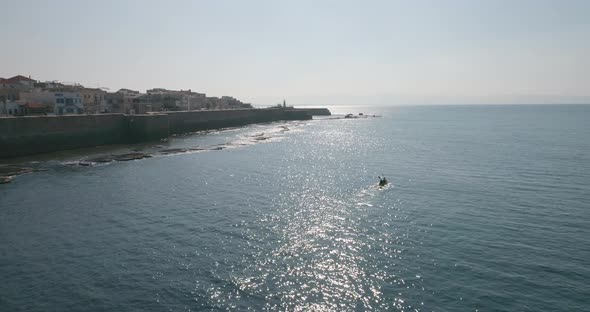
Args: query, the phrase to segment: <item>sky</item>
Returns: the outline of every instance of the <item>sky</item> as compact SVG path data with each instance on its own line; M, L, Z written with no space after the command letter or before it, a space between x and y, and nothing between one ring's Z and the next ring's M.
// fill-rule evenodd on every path
M315 105L353 105L559 103L590 103L590 1L582 0L484 0L380 1L281 0L149 1L104 0L98 1L0 0L2 26L0 30L0 76L5 78L20 74L40 80L55 80L80 83L89 87L106 87L113 91L123 88L145 91L150 88L189 89L212 96L229 95L256 105L271 105L286 99L288 103Z

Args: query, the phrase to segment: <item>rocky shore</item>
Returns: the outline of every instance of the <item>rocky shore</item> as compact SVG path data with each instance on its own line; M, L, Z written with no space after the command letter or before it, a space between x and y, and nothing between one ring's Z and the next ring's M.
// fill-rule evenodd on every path
M225 149L260 143L270 140L275 136L291 130L287 125L279 125L274 129L274 133L261 132L249 133L244 135L244 140L236 142L229 142L211 145L167 148L160 143L157 145L146 146L125 151L120 149L119 152L89 155L80 157L78 160L61 162L64 166L91 167L117 162L135 161L148 158L190 153L213 151L220 151ZM10 164L0 164L0 184L6 184L12 182L17 176L25 174L48 170L42 162L36 161ZM208 131L203 131L203 133L208 133Z
M22 165L8 164L6 165L0 165L0 184L10 183L16 176L37 171L41 171L41 169L34 169L34 168Z
M136 115L109 114L22 117L0 118L0 158L11 158L51 152L113 144L131 144L143 142L158 141L174 135L206 130L241 126L258 123L295 120L307 120L312 119L312 112L302 109L295 110L291 109L270 108L266 109L244 109L170 112L154 114ZM138 155L129 155L125 157L133 158Z

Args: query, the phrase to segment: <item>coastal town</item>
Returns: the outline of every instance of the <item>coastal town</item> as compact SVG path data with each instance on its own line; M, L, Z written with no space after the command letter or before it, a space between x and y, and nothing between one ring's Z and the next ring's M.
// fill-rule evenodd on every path
M171 136L205 130L242 126L250 124L292 120L309 120L315 115L331 115L327 108L297 108L286 105L286 101L273 107L255 108L249 103L244 103L231 96L213 97L190 90L170 90L162 88L151 88L144 93L124 88L112 93L107 88L88 88L76 83L66 83L54 81L39 81L21 74L7 79L0 79L0 158L11 158L64 150L113 144L131 144L143 142L163 140Z
M251 104L242 102L231 96L214 97L208 96L204 93L195 92L191 90L169 90L162 88L153 88L142 92L123 88L115 92L109 92L107 88L89 88L77 83L67 83L55 81L39 81L28 76L18 75L10 78L0 78L0 116L6 117L15 116L49 115L92 114L118 113L123 114L143 114L151 112L208 110L252 108Z

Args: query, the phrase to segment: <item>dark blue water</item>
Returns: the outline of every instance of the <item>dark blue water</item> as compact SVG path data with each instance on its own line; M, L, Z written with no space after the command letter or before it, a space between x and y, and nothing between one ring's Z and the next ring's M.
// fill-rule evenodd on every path
M221 145L227 149L174 154L135 161L85 167L71 165L86 155L61 156L35 164L48 170L18 177L10 184L0 185L0 311L202 311L275 310L286 311L583 311L590 307L590 106L444 106L440 107L336 108L337 112L379 113L382 118L321 120L255 125L240 129L177 137L159 146L140 146L147 151L169 148ZM393 184L381 190L375 187L378 175L386 175Z

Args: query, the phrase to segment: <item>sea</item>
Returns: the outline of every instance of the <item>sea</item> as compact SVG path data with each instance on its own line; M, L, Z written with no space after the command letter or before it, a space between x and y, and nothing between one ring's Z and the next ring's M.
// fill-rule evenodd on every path
M63 152L17 160L38 171L16 177L12 183L0 185L0 311L517 311L590 311L590 105L446 105L442 106L330 106L334 115L306 121L277 122L174 136L164 141L132 146L111 146ZM131 151L146 152L154 157L130 161L92 162L93 157ZM378 176L386 177L391 184L378 188ZM359 118L342 118L348 112Z

